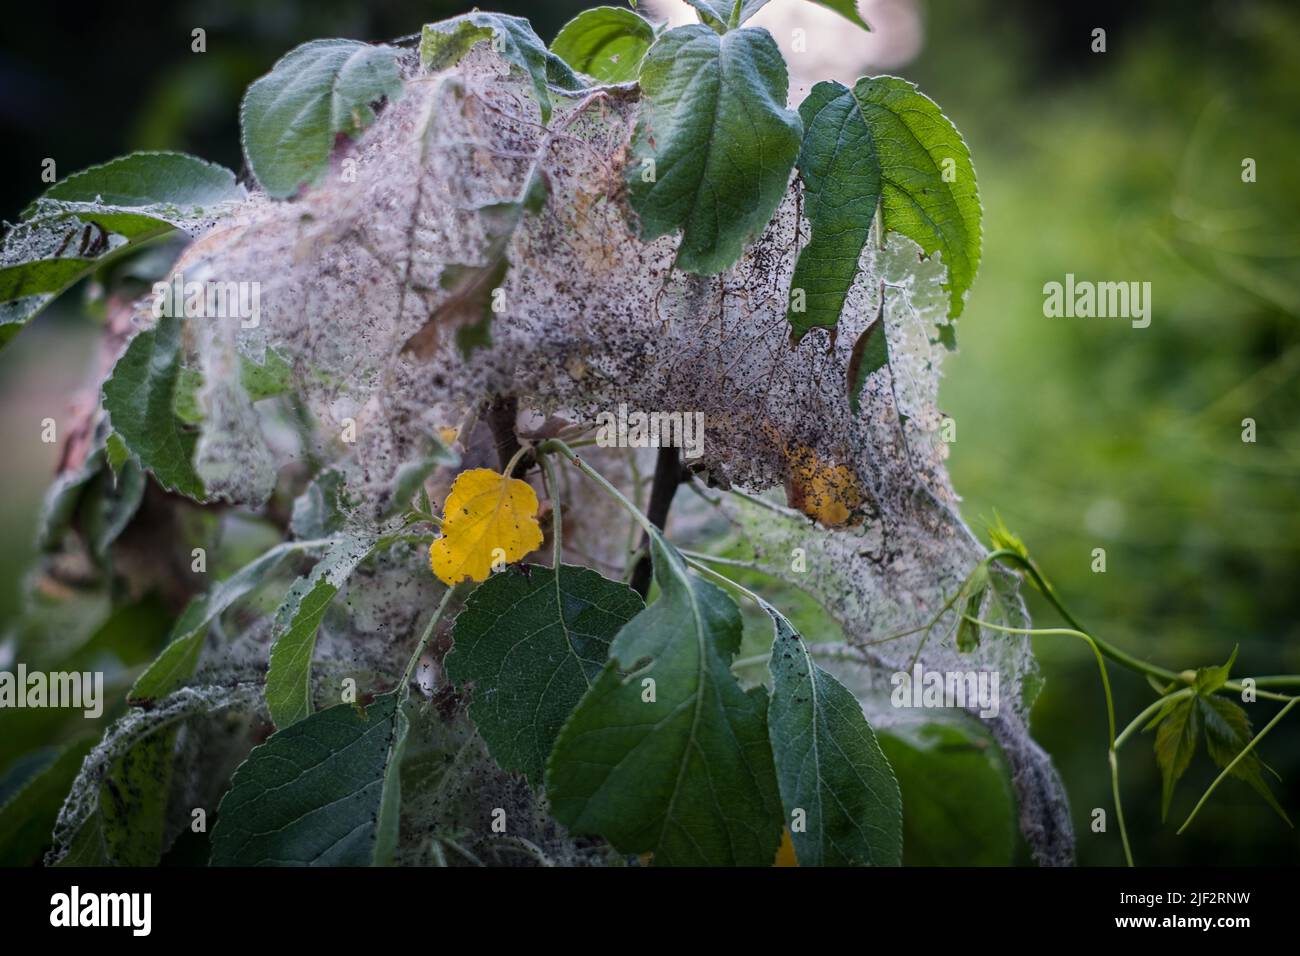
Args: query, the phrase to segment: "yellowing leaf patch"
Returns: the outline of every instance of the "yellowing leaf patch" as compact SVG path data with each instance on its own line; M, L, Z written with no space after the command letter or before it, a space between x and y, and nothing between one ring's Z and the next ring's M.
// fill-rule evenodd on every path
M829 462L812 449L800 446L788 458L790 469L787 497L791 506L829 527L837 527L848 523L854 510L863 503L864 498L854 473L849 467Z
M539 505L535 490L524 481L507 477L489 469L472 469L458 475L445 502L442 535L430 546L430 563L433 573L446 584L454 585L467 577L477 582L485 581L491 572L494 557L499 549L507 563L518 561L542 544L543 535L536 517Z
M782 841L779 847L772 867L799 867L790 829L786 828L783 833Z

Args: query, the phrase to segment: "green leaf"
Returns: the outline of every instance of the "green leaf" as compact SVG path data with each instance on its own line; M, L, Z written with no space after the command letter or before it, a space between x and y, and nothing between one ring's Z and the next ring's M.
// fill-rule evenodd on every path
M102 830L102 818L100 813L96 812L89 815L74 835L63 858L55 865L62 868L69 867L73 868L102 867L110 865L105 848Z
M399 466L396 472L387 505L383 510L385 517L390 517L410 507L415 494L424 487L424 482L436 468L443 465L452 466L459 464L459 455L435 435L424 435L422 441L424 446L419 449L415 457Z
M1239 645L1233 651L1229 659L1224 665L1197 669L1194 685L1198 694L1205 696L1211 695L1221 688L1228 680L1239 650Z
M106 462L115 477L119 475L127 461L130 460L130 453L120 436L114 432L110 432L106 439L105 450Z
M729 23L732 28L742 25L768 3L771 0L735 0L732 9L731 18Z
M675 265L688 272L711 274L725 270L739 258L747 242L767 225L788 187L790 173L799 150L802 126L798 115L785 108L788 81L785 63L769 33L747 27L720 36L702 24L671 29L657 40L642 63L640 81L644 99L633 137L626 175L629 202L636 215L638 235L647 241L682 229Z
M119 536L136 512L142 500L145 483L143 471L129 456L117 451L123 444L113 433L108 433L102 421L96 425L90 450L80 467L59 474L46 492L38 522L37 545L41 551L57 550L70 526L75 524L94 558L100 562L104 561L109 547Z
M973 283L981 252L981 210L973 165L964 139L937 105L910 83L892 76L859 79L852 93L871 132L882 175L881 217L884 230L899 232L916 242L926 254L941 252L948 272L949 316L956 319L963 309L963 296ZM945 168L953 169L952 182L946 181Z
M330 468L321 472L294 502L291 515L290 528L292 534L298 538L311 539L331 537L344 527L350 505L346 492L345 477L341 471Z
M720 34L743 24L767 4L770 0L685 0L688 4L696 9L702 22ZM870 26L862 19L857 10L857 0L811 0L819 5L841 14L865 30L870 31Z
M476 348L490 346L494 291L504 283L510 267L507 252L513 234L526 215L540 211L546 202L548 191L543 177L534 171L515 200L485 204L477 207L487 244L483 253L484 263L476 265L448 264L440 273L439 284L449 295L435 307L426 321L404 344L403 351L412 353L422 361L434 356L447 329L455 330L455 340L462 355L468 358Z
M582 12L563 27L552 42L551 52L562 59L576 71L590 76L603 83L622 83L635 80L645 54L655 40L654 29L650 23L630 9L615 7L597 7Z
M884 319L884 295L882 290L880 305L876 316L860 334L853 347L847 369L849 401L852 413L856 416L860 411L862 389L872 373L888 366L889 354Z
M1162 820L1166 818L1176 783L1185 772L1195 752L1200 731L1200 710L1194 697L1179 700L1160 723L1156 730L1155 751L1162 778Z
M1222 697L1201 696L1196 698L1205 732L1207 750L1213 760L1221 769L1227 767L1253 738L1253 731L1249 718L1243 709L1232 700ZM1293 825L1269 787L1262 773L1263 765L1253 749L1232 770L1232 775L1248 783L1288 825ZM1225 681L1227 668L1233 663L1231 659L1223 668Z
M720 34L739 27L767 4L771 0L685 0L688 4L696 9L701 22Z
M284 394L292 388L292 368L279 353L268 349L264 364L259 364L244 355L239 355L240 382L250 401L254 402ZM181 366L173 404L173 410L177 418L186 425L200 425L207 419L199 396L204 387L204 375L200 369Z
M203 502L205 490L192 462L198 434L176 416L174 408L181 377L182 319L163 316L155 326L136 335L103 385L103 402L114 430L139 461L165 489Z
M462 355L467 358L478 348L485 348L491 345L492 302L494 291L504 285L510 266L503 245L500 254L493 256L485 266L464 266L457 264L447 266L440 275L440 286L452 293L447 305L437 307L425 328L434 328L444 322L455 326L455 340Z
M255 402L285 394L293 387L293 371L290 362L278 352L268 348L265 355L265 360L261 365L246 356L240 356L240 375L241 383L248 395L250 400Z
M345 533L334 539L325 554L308 575L300 577L291 588L276 614L265 695L271 718L278 727L285 728L309 716L312 712L311 666L319 626L331 602L351 574L370 552L375 542L375 536Z
M476 43L485 40L490 42L498 54L530 77L535 95L540 107L543 123L549 123L552 107L549 90L551 85L567 90L581 89L582 83L566 62L548 50L525 18L476 11L423 27L420 48L421 65L428 71L443 70L455 65Z
M23 220L6 231L0 251L0 348L61 293L99 267L175 229L193 231L226 213L246 196L230 170L181 153L139 152L82 171L55 184L23 212Z
M105 559L109 548L125 529L137 511L142 501L146 483L144 471L134 461L127 459L116 473L111 470L101 471L92 484L89 494L83 496L79 506L80 520L92 555L101 561Z
M38 295L29 295L14 302L0 302L0 351L9 344L9 340L18 334L41 310L56 298L52 293L43 293ZM4 268L0 266L0 285L4 282Z
M768 711L768 727L780 793L797 858L801 866L901 865L903 816L898 784L856 697L814 662L804 641L781 613L763 601L762 606L772 619L776 630L769 663L773 691ZM795 826L797 813L805 826Z
M736 0L685 0L688 4L696 10L702 22L709 26L725 28Z
M396 842L398 821L399 767L409 724L398 692L378 696L363 712L346 703L320 711L276 733L254 750L235 772L230 789L221 802L212 836L212 866L288 865L319 866L361 866L387 863Z
M38 862L42 851L51 844L51 834L60 809L85 757L95 742L94 738L84 738L57 752L54 758L0 806L0 865L28 867Z
M497 763L506 770L524 772L535 786L540 786L548 758L561 727L604 667L614 635L645 606L638 593L587 568L562 565L559 571L536 565L510 566L492 576L472 592L454 624L454 646L445 663L448 676L458 687L473 681L474 691L469 713Z
M1179 704L1182 698L1167 700L1157 713L1142 729L1143 732L1148 732L1158 726ZM1152 687L1160 694L1168 692L1159 686Z
M814 86L799 108L805 131L798 164L803 185L803 209L811 228L811 239L801 251L791 281L792 302L788 317L796 341L814 327L834 328L858 268L859 257L868 240L882 191L882 174L871 131L851 91L837 82L821 82ZM850 399L855 402L860 385L851 374ZM796 311L796 290L803 290L803 311ZM871 341L872 323L858 341Z
M372 104L383 99L398 99L403 89L398 60L402 52L396 48L342 39L308 41L288 53L275 64L270 73L255 81L247 90L241 106L241 122L244 153L257 180L272 198L287 198L302 186L315 184L328 167L338 133L355 137L376 119Z
M100 830L109 863L120 866L156 866L164 849L166 812L170 790L177 730L171 728L158 731L137 743L112 764L101 785L99 801Z
M202 599L197 599L187 607L178 625L178 632L132 687L127 698L133 704L143 704L166 695L179 686L192 675L199 659L207 627L189 628L188 623L194 613L192 609L201 604Z
M947 275L951 319L959 316L978 267L981 249L981 211L973 166L963 138L935 104L910 83L892 76L861 78L852 90L836 82L817 83L799 109L806 130L799 158L806 214L813 234L797 260L791 284L792 306L788 315L796 340L813 327L834 328L857 272L859 258L868 239L875 214L879 210L883 232L895 231L915 241L926 255L941 252ZM794 311L794 291L804 290L805 311Z
M198 426L202 424L205 417L200 398L200 394L203 388L204 380L202 372L196 368L182 366L179 371L173 402L173 411L178 421L187 426Z
M129 210L133 213L173 225L216 215L227 210L229 204L241 201L247 196L231 171L222 166L186 154L174 152L137 152L73 174L53 185L23 213L25 218L39 213L42 200L58 200L65 203L90 203L103 210Z
M41 551L48 551L57 549L71 524L81 500L102 470L105 461L103 451L95 448L86 458L78 468L64 471L58 475L46 490L37 525L36 545Z
M978 648L980 640L980 626L967 618L979 619L985 596L990 590L990 577L987 564L979 564L965 587L965 599L962 609L962 616L958 621L955 637L957 649L962 653L968 653ZM997 591L993 590L996 605Z
M959 622L956 631L956 645L959 652L966 653L972 652L978 648L980 641L979 626L967 618L978 618L985 594L982 590L970 594L963 609L963 616Z
M987 735L970 730L963 724L945 722L893 727L877 736L896 776L902 793L904 865L912 866L1009 866L1013 861L1016 827L1016 808L1009 781L1009 773L996 745Z
M656 865L770 865L781 836L780 804L766 722L767 697L761 688L743 692L729 668L743 635L739 610L726 592L688 573L681 555L656 534L651 545L660 597L623 627L610 647L611 659L560 732L548 766L547 791L553 814L575 834L598 833L624 853L653 852Z
M293 543L284 543L269 550L212 588L208 594L192 600L174 626L169 643L135 683L127 696L133 704L143 704L162 698L183 684L194 673L209 624L237 601L265 582L271 573L287 555L299 549Z
M870 33L871 27L860 15L857 8L858 0L811 0L815 3L840 14Z

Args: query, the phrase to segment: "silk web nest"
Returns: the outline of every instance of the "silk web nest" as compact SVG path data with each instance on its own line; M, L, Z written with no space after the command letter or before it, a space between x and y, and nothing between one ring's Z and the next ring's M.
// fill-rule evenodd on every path
M947 303L943 262L894 234L882 248L869 242L835 334L817 328L792 345L785 314L794 262L809 233L796 177L767 226L735 265L719 276L690 275L673 268L677 236L638 241L621 194L627 150L640 105L634 87L560 94L547 128L530 85L482 43L450 71L408 76L403 94L356 144L337 156L327 180L295 202L274 202L258 194L191 244L174 267L186 280L260 283L260 322L252 329L233 322L187 324L189 359L203 371L204 424L195 463L211 495L256 506L268 499L281 467L298 455L239 384L239 358L264 363L272 350L291 366L296 392L318 423L317 459L344 473L361 522L376 522L402 467L426 453L429 436L458 423L490 397L516 399L521 410L582 424L616 408L704 413L705 439L696 474L719 493L718 509L761 566L816 598L842 627L860 662L840 667L878 727L913 718L888 704L889 675L912 664L943 671L997 670L1001 679L1002 712L987 724L1006 754L1018 798L1022 830L1040 863L1069 863L1074 845L1065 794L1049 759L1027 734L1027 714L1040 681L1027 638L986 632L974 652L956 654L951 615L921 647L922 634L873 646L872 642L932 619L984 553L960 518L946 468L937 397ZM852 344L881 307L891 362L867 380L856 415L850 410L845 381ZM487 276L499 291L488 344L465 357L455 339L483 317L465 302L465 288ZM601 524L576 519L574 544L597 564L614 563ZM535 175L545 184L545 199L501 232L500 204L515 203ZM604 508L589 484L570 482L572 511ZM1013 581L999 581L1013 624L1028 624ZM624 480L623 457L597 454L592 460ZM687 505L673 519L687 528L697 510ZM806 571L792 570L795 548L804 548ZM153 322L142 304L138 324Z

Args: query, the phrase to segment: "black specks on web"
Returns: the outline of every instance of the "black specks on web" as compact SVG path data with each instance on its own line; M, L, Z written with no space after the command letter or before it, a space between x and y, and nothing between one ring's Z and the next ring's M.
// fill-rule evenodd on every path
M928 667L997 668L1008 707L1022 726L1036 669L1027 639L1006 635L957 660L950 641L875 641L927 621L957 588L983 552L956 513L936 399L944 348L936 341L947 322L946 269L940 256L920 257L913 243L891 235L883 249L869 243L834 334L816 328L792 347L786 315L795 259L809 234L796 178L771 221L735 265L718 277L691 276L673 269L678 238L636 239L623 198L627 144L640 107L633 92L559 98L547 129L527 84L481 43L452 71L413 78L326 182L291 204L251 197L239 213L187 250L176 269L261 284L261 318L256 327L200 336L196 346L215 383L236 357L262 362L271 350L288 360L294 398L312 424L310 454L344 475L360 521L374 522L401 469L421 453L426 436L463 421L490 396L516 399L521 409L582 424L615 409L703 413L703 455L690 464L715 487L762 493L789 483L794 459L843 469L859 493L847 526L832 531L770 500L722 494L722 510L753 548L753 560L819 600L880 672L903 667L918 653ZM228 498L257 502L268 478L304 452L276 438L279 424L249 410L238 390L213 384L205 400L218 413L206 462L240 450L237 471L214 476ZM402 349L448 299L448 271L485 268L497 254L509 265L493 297L489 345L464 358L450 333L421 361ZM567 483L566 548L602 567L623 557L623 518ZM492 852L464 835L481 806L433 822L403 816L403 848L425 862L479 859ZM322 674L366 669L408 633L415 594L392 593L390 611L345 658L324 626ZM428 798L440 807L489 791L527 817L536 808L491 773L469 739L446 782ZM852 345L879 309L882 291L890 364L867 377L856 416L850 410L845 382ZM546 186L546 203L519 216L502 248L497 231L500 204L519 201L534 172ZM625 488L636 470L619 450L601 450L593 459ZM525 841L545 857L558 844L540 823ZM807 571L791 570L794 548L807 555Z

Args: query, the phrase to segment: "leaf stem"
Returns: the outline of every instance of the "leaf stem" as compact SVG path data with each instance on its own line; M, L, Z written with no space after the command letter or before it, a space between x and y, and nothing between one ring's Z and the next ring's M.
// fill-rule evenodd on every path
M403 527L409 527L412 523L427 522L440 529L443 524L443 519L431 513L418 508L411 508L407 514L407 521Z
M562 528L561 505L558 489L558 482L553 462L550 457L540 456L543 469L543 481L551 502L552 512L553 566L558 578L562 555Z
M1110 769L1112 796L1116 812L1116 818L1120 833L1127 866L1133 869L1135 865L1123 815L1119 784L1118 756L1113 744L1108 751L1108 761Z
M1160 697L1137 715L1133 720L1116 739L1113 746L1116 750L1151 717L1169 702L1185 698L1195 693L1195 689L1191 687L1184 687L1176 692Z
M409 696L409 689L418 663L426 648L432 636L435 627L446 609L455 590L455 587L447 587L441 601L425 628L405 669L401 685L401 692L404 699Z
M588 478L594 481L608 494L621 504L636 520L651 538L658 535L659 531L642 512L602 475L585 462L564 442L558 439L548 439L537 446L536 451L543 455L553 452L559 453Z
M501 472L507 478L514 477L515 467L529 450L529 446L525 444L517 448Z
M733 558L714 555L678 548L682 554L697 561L745 569L771 577L771 572L754 562Z
M1103 655L1095 638L1081 630L1066 628L1018 628L1001 625L979 619L970 615L963 615L963 618L981 627L1005 633L1035 636L1074 636L1090 644L1098 663L1108 707L1110 741L1113 747L1116 738L1116 724L1110 685Z
M1115 712L1112 693L1104 657L1096 639L1080 629L1064 628L1015 628L984 621L970 615L963 615L963 618L979 626L1006 633L1036 636L1073 636L1085 641L1091 647L1098 664L1106 701L1109 730L1108 758L1116 816L1127 865L1133 867L1134 863L1123 814L1120 796L1118 763L1116 751L1117 744Z
M282 546L286 551L293 550L308 550L320 547L326 547L333 544L335 540L332 536L326 538L322 538L285 542Z
M1165 682L1181 686L1189 683L1189 674L1176 672L1141 660L1090 633L1066 608L1054 589L1042 576L1033 562L1016 551L1001 549L990 553L984 560L990 563L994 561L1008 561L1023 569L1066 622L1078 633L1087 634L1101 654L1122 666ZM1300 685L1300 675L1276 675L1255 680L1255 686L1274 686ZM1292 700L1292 696L1257 690L1257 695L1262 698L1280 701ZM1240 681L1229 681L1222 685L1224 689L1240 693L1245 689ZM1267 680L1267 685L1260 683Z
M684 555L688 564L697 571L727 587L731 588L748 598L762 609L768 603L748 588L714 570L696 558ZM738 661L733 661L732 667L749 662L749 658ZM764 660L771 655L763 655Z
M845 661L868 666L872 663L869 657L856 646L833 641L827 642L809 643L805 641L811 657L827 660ZM770 661L770 653L759 654L734 660L731 667L747 667Z

